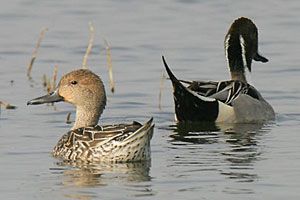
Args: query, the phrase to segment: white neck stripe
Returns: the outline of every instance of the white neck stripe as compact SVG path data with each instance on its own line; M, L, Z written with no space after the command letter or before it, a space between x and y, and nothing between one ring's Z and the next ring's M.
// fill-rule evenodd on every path
M229 33L226 38L224 43L225 49L225 54L227 65L229 69L229 71L231 71L230 68L228 54L228 49L230 45L229 46L229 41L231 36Z
M244 39L242 35L239 36L241 37L239 37L241 49L243 66L245 69L247 67L246 54L245 47L245 43Z

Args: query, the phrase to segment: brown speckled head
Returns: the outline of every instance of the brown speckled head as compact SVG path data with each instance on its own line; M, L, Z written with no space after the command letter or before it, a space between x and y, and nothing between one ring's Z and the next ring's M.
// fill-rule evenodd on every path
M106 100L105 89L101 79L95 74L89 70L85 69L80 69L71 72L63 76L58 85L58 95L64 98L64 102L65 101L80 107L83 106L89 106L89 104L93 104L95 106L100 103L104 103L105 105Z
M68 102L72 104L76 107L76 118L75 123L72 129L89 126L93 126L97 124L100 117L105 107L106 103L106 98L105 89L102 81L99 76L98 76L89 70L85 69L78 69L80 70L75 70L63 76L60 81L55 91L47 95L33 99L26 104L30 105L34 105L46 103L51 103L55 102L62 101Z

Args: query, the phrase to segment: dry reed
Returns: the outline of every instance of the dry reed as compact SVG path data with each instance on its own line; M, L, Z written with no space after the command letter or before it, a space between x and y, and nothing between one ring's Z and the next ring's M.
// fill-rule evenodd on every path
M71 113L70 111L67 115L66 122L66 124L71 124L72 123L71 119L70 121Z
M58 70L58 66L56 64L54 67L54 71L52 76L52 80L51 82L50 77L49 79L45 73L42 78L42 83L44 88L47 92L48 94L55 90L56 86L57 74Z
M34 62L36 59L38 51L39 48L43 38L44 38L46 31L48 31L48 28L43 28L40 33L38 40L34 49L32 53L31 59L28 65L27 72L27 76L30 80L31 78L31 73Z
M106 49L107 63L109 75L109 83L111 92L114 93L115 89L115 85L113 77L112 61L111 50L109 49L111 49L109 44L105 38L104 37L105 49Z
M93 45L94 38L95 32L94 26L93 26L92 22L89 22L89 40L85 55L84 55L82 63L82 68L86 69L88 68L87 64L87 60L90 53L92 49Z
M164 71L162 71L162 74L160 82L159 98L159 105L158 103L159 110L162 110L161 105L162 93L164 85L164 81L166 78Z
M2 107L2 106L6 109L16 109L17 107L8 103L9 102L0 101L0 107Z
M42 81L43 87L46 88L47 86L47 78L46 74L43 74Z
M56 87L57 74L58 70L58 65L55 65L54 68L53 76L52 83L52 91L54 91Z
M46 90L48 94L50 94L52 90L52 88L51 83L49 78L47 78L46 81Z

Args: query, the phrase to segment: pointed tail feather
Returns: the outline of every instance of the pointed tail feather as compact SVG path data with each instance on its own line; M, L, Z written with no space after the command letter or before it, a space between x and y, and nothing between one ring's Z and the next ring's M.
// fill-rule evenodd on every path
M170 69L163 55L162 58L165 68L172 83L174 89L174 93L175 95L175 91L178 90L186 90L186 87L182 84L180 80L177 79Z
M172 72L167 64L165 59L163 55L162 58L162 59L167 72L173 84L176 83L180 83L180 82L175 76Z
M165 60L164 56L162 56L163 63L170 78L173 86L173 91L175 106L175 110L176 116L178 121L213 121L217 119L218 115L218 101L212 98L205 97L200 95L193 91L185 87L175 76L170 69Z
M153 117L151 117L150 120L149 120L141 127L137 130L136 129L135 134L130 135L127 139L126 137L126 140L130 140L131 138L135 137L140 134L144 134L145 135L149 134L150 141L153 135L153 132L154 124L152 124L153 120Z

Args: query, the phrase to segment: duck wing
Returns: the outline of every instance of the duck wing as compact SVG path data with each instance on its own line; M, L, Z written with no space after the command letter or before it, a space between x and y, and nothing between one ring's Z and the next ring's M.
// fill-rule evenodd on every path
M78 160L96 162L104 161L107 162L126 162L144 160L150 160L150 143L153 133L154 124L152 123L153 119L151 119L143 125L135 121L130 124L126 124L106 125L102 126L98 125L91 127L85 127L70 131L61 138L53 150L53 155L56 157L60 157L66 160Z
M80 128L72 131L74 135L74 139L78 141L81 141L88 142L90 147L93 147L101 145L105 143L113 141L118 142L122 142L126 140L136 134L139 133L141 128L146 126L148 129L152 124L152 119L153 121L152 117L144 126L138 122L134 121L130 124L122 124L102 125L104 126L97 125L93 127L90 127Z
M231 106L233 101L238 98L241 94L245 94L251 97L259 100L260 96L257 90L252 86L247 83L235 80L232 80L228 81L222 81L218 82L208 81L195 81L191 82L188 86L189 89L196 92L200 95L216 99L226 104Z

